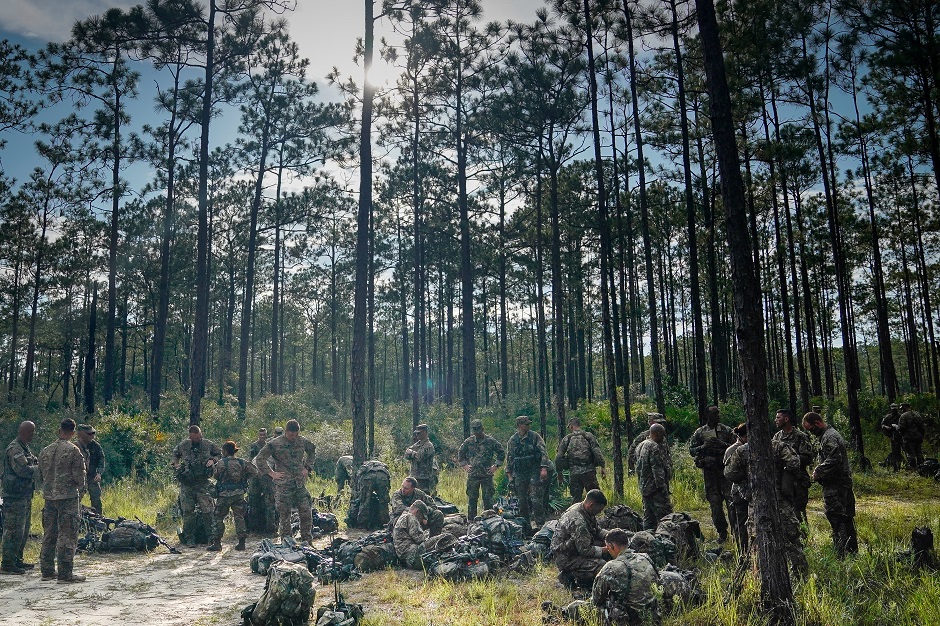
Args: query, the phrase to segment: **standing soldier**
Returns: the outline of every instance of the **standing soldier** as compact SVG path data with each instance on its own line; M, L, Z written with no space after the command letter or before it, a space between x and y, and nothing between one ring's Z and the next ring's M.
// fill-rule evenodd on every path
M597 468L599 468L602 477L606 477L603 457L598 441L594 435L581 429L579 417L573 417L568 420L569 433L563 437L559 444L555 462L559 483L563 482L562 470L568 469L570 477L569 487L571 496L575 502L580 501L584 492L599 488L597 477Z
M477 504L481 491L484 511L492 508L495 491L493 477L498 468L503 462L505 455L503 446L494 438L484 433L482 421L474 419L471 423L472 435L463 441L458 451L458 464L467 472L466 493L468 497L468 517L471 521L477 517Z
M248 506L250 521L248 525L253 530L259 530L263 532L275 532L277 527L275 516L275 490L273 480L266 473L256 472L249 477L248 490ZM259 428L257 441L252 442L249 448L248 460L253 463L255 458L267 443L267 428Z
M206 551L221 551L221 540L224 534L224 521L229 511L232 512L238 543L234 550L245 550L245 543L248 533L244 518L245 508L245 496L249 479L257 474L257 469L249 462L234 456L239 449L234 441L228 441L222 445L223 459L214 465L213 472L216 482L217 499L215 505L213 517L213 541Z
M209 477L212 473L212 466L222 457L222 452L216 444L209 440L203 438L200 426L191 425L188 437L174 448L172 466L175 471L177 479L180 484L180 506L183 519L183 536L188 547L192 548L196 546L197 525L201 523L208 532L211 528L214 503L210 491ZM197 519L195 511L197 504L201 515Z
M258 472L264 473L273 478L275 486L275 496L279 527L279 535L283 538L291 536L291 509L296 508L299 516L301 541L308 542L312 540L312 503L310 495L306 488L306 481L315 460L315 444L300 434L300 423L292 419L285 424L285 434L268 442L254 460ZM274 460L277 471L271 469L267 462L269 458Z
M905 402L901 404L901 415L898 422L898 429L906 457L908 469L916 469L924 462L922 447L925 431L923 418L918 412L914 411L909 403Z
M413 444L406 449L404 456L411 464L410 476L414 477L418 482L418 487L431 494L434 481L434 469L435 447L428 437L428 424L420 424L414 429L415 440Z
M631 472L635 470L636 464L636 450L642 442L649 438L650 429L647 429L636 436L633 440L628 450L628 471ZM663 415L659 413L651 412L647 414L648 427L656 423L663 425L665 427L666 421ZM663 442L666 447L671 459L671 452L668 448L668 442Z
M56 442L43 448L39 456L39 477L45 502L42 512L42 523L44 531L40 555L40 565L43 581L56 580L61 583L83 582L86 576L74 574L73 569L74 554L77 548L80 514L79 495L85 484L86 477L85 462L80 450L70 440L74 437L76 424L73 419L67 418L61 422Z
M5 448L2 471L3 524L2 545L2 564L0 564L0 574L25 574L26 570L34 568L32 563L24 563L23 556L31 522L31 507L34 490L34 475L38 467L38 460L29 449L36 427L32 421L24 421L19 425L17 437Z
M548 480L549 461L543 439L538 433L530 431L531 419L524 415L516 417L517 432L511 436L508 443L507 476L519 500L520 515L531 525L533 520L539 527L544 521L544 501L542 495L542 484Z
M709 406L706 412L706 424L696 430L690 440L690 451L696 466L702 469L704 478L705 496L710 506L712 519L718 534L718 543L724 543L727 539L728 523L724 512L730 498L730 483L724 476L723 456L725 451L736 439L730 427L719 422L719 410L717 406Z
M79 424L76 429L76 443L85 459L87 480L86 490L89 494L92 507L98 514L102 516L101 489L102 476L105 470L105 457L102 447L95 439L96 431L90 424Z
M634 552L629 547L631 535L621 529L612 529L605 538L607 551L613 559L603 565L594 582L592 592L592 603L602 615L604 626L638 626L651 623L659 624L658 600L654 591L654 585L659 585L659 573L647 554Z
M776 412L775 425L780 429L774 435L772 440L781 442L789 446L800 459L800 465L798 469L794 470L787 469L782 476L782 488L802 521L807 522L806 510L811 482L808 469L816 455L816 451L810 439L809 435L795 428L797 421L794 412L788 409L780 409Z
M643 520L645 529L654 530L662 517L672 512L670 489L670 482L672 478L672 464L668 457L668 449L665 444L665 428L660 424L653 424L650 429L649 438L641 443L637 450L636 471L644 508Z
M725 476L732 484L731 488L730 505L734 509L733 522L731 531L741 554L748 553L749 542L747 524L749 514L748 511L750 496L749 480L745 472L745 478L740 481L733 480L729 470L735 451L747 443L747 422L738 425L733 431L738 440L726 449L723 459L723 464Z
M900 434L898 431L898 426L900 418L900 405L893 403L890 406L890 412L882 420L880 426L882 433L889 438L891 446L891 450L890 454L884 464L895 472L899 471L902 458L902 443Z
M819 413L811 412L803 416L803 428L819 438L820 444L819 456L820 464L812 471L812 479L822 485L825 514L832 528L833 543L839 558L844 558L847 552L858 553L857 535L854 522L855 512L855 501L851 468L844 438L833 428L825 423Z
M555 563L559 570L559 580L567 586L590 584L604 564L604 557L607 551L602 542L609 531L599 528L596 518L607 505L606 496L599 490L595 489L587 492L585 499L572 505L562 514L552 538L551 545Z

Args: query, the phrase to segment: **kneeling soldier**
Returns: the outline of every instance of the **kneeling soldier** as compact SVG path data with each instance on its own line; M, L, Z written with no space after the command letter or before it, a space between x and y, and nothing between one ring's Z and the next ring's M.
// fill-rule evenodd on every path
M426 530L428 509L424 502L418 500L413 503L408 511L400 517L395 524L393 532L393 542L396 554L402 564L411 569L422 569L421 555L426 551L426 547L430 532Z
M213 541L206 551L221 551L221 538L224 533L224 522L229 510L231 510L238 539L236 550L244 550L246 538L248 534L244 518L245 510L245 496L248 486L248 479L258 474L255 466L243 459L234 457L239 448L234 441L227 441L222 447L223 457L214 467L217 496L213 516Z
M653 585L659 583L659 574L648 556L629 549L630 537L625 530L614 529L606 536L606 547L613 559L602 567L594 582L592 593L592 602L602 614L604 626L637 626L650 623L659 623L658 601L653 592Z

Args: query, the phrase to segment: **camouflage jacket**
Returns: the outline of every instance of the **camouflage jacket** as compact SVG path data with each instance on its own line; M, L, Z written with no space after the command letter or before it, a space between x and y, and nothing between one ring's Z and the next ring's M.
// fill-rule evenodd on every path
M394 526L392 536L394 546L397 555L401 558L412 552L416 546L418 546L429 539L429 531L423 528L420 522L415 516L408 512L398 518Z
M628 450L628 468L631 470L635 469L637 457L636 452L640 444L649 438L649 429L647 429L634 438ZM661 444L665 447L671 463L671 451L667 440L665 441Z
M556 468L560 470L567 468L574 475L583 474L593 471L597 467L604 467L604 459L598 441L592 433L582 430L577 430L564 436L559 444L555 462Z
M917 412L912 410L904 412L900 417L898 423L898 431L901 437L905 441L922 441L924 437L925 431L923 417Z
M38 466L38 459L31 451L28 445L22 442L19 438L15 438L5 449L2 470L2 495L4 499L31 498L35 488L34 475Z
M708 425L701 426L693 434L690 440L690 453L696 462L696 466L704 469L721 470L723 457L726 448L736 441L736 437L730 427L719 422L714 429Z
M471 436L464 440L458 451L458 462L461 466L470 465L469 475L475 477L482 477L488 475L489 468L493 466L499 466L504 462L505 454L503 446L494 438L485 434L479 441L475 436Z
M892 440L899 436L898 429L894 428L894 426L899 424L900 415L892 412L883 417L880 423L880 429L885 436Z
M419 488L415 488L411 495L406 497L402 493L400 489L393 493L391 499L391 517L394 518L408 510L415 501L419 500L425 503L429 509L437 509L437 505L432 497Z
M352 455L342 455L337 460L334 471L334 476L338 489L341 489L347 482L351 485L355 473L353 469L354 465L354 460Z
M433 478L434 474L434 464L435 448L433 443L429 440L421 440L414 443L406 449L404 456L405 459L410 461L411 465L410 474L414 478L422 480L429 480Z
M638 445L636 471L641 495L648 496L662 490L669 491L669 484L672 478L672 466L668 454L668 448L662 444L658 444L650 438Z
M658 602L653 590L653 584L659 584L659 573L648 555L625 548L616 558L604 564L595 579L592 591L592 603L604 615L604 624L631 625L645 623L648 615L655 620L658 615Z
M788 445L798 456L800 460L800 468L806 468L811 464L816 455L816 450L808 434L795 428L788 433L782 430L775 433L772 439L774 441L779 441Z
M208 482L208 477L212 474L212 470L205 465L211 459L217 462L222 456L221 449L213 442L204 438L197 443L192 442L188 437L176 446L173 452L174 464L177 468L177 481L186 484L199 484Z
M827 486L852 488L852 471L848 456L846 443L840 433L830 426L820 435L819 464L815 469L816 479L825 489Z
M42 495L47 500L61 500L79 497L80 490L84 489L86 478L85 461L78 447L66 439L60 439L42 449L39 458L39 480L42 485Z
M261 450L267 442L267 438L263 444L259 438L251 443L249 447L248 460L253 461L255 457L259 454Z
M261 473L267 473L271 470L266 464L269 459L273 459L278 472L283 472L284 476L279 480L274 481L276 485L290 488L303 487L306 482L305 469L309 473L312 469L315 458L315 444L300 434L293 442L288 440L286 434L270 439L254 460L255 466Z
M96 440L91 440L86 448L76 437L75 444L80 450L86 462L86 467L87 477L89 481L93 480L95 475L104 474L105 468L105 456L101 446Z
M778 497L784 497L788 502L792 500L793 493L785 493L783 477L785 472L791 472L800 470L800 458L789 445L779 440L772 440L772 452L774 460L774 484ZM745 443L736 448L725 466L724 473L726 478L734 484L738 494L742 494L745 501L750 501L749 446Z
M731 502L738 503L747 502L749 499L749 485L747 481L737 482L733 480L729 475L729 468L731 468L732 459L736 451L747 444L737 441L726 449L723 460L724 472L726 478L732 483L731 490ZM738 468L731 469L732 475L737 476Z
M507 471L514 474L532 472L541 467L549 467L549 462L544 441L538 433L529 430L523 438L518 431L510 437L507 447Z
M595 516L587 512L583 506L583 501L572 505L564 512L559 520L551 542L552 551L555 555L568 556L578 556L590 558L602 558L603 548L594 543L603 540L608 531L599 527Z
M233 457L224 457L213 466L213 475L216 481L217 497L244 495L248 486L248 479L258 474L256 467L250 462L244 459Z

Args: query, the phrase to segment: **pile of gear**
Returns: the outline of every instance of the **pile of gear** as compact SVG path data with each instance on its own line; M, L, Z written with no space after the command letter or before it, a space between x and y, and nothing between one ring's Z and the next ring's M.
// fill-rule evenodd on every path
M154 527L136 518L132 520L121 517L114 519L101 516L94 509L82 506L80 522L80 535L77 546L78 550L88 552L147 552L155 550L159 546L165 546L171 553L180 554L179 550L169 544L164 538L159 535Z

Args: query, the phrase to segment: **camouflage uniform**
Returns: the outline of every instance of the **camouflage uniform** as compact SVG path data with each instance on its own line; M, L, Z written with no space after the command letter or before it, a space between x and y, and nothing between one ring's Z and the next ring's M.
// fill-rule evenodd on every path
M592 592L592 602L602 614L604 626L639 626L643 624L660 623L658 601L653 592L653 584L659 584L659 573L648 556L625 548L617 557L603 566L595 579Z
M530 430L524 438L517 432L510 437L508 445L507 471L512 472L512 486L518 498L520 515L530 522L534 521L540 525L544 522L545 512L543 493L543 482L540 477L541 467L548 468L549 462L544 442L539 434Z
M579 502L572 505L564 512L559 520L551 542L555 564L561 572L577 580L588 580L593 578L604 564L602 545L608 531L599 527L595 516L584 509L584 502Z
M402 564L411 569L422 569L421 554L425 552L426 543L430 537L429 532L423 528L421 522L408 510L407 512L399 517L394 526L392 535L395 552Z
M355 476L353 455L344 455L339 457L336 463L334 473L338 493L349 483L351 488L354 476Z
M347 526L373 530L389 525L390 473L387 467L383 462L376 460L367 460L356 470L355 489L355 497L351 500L347 514Z
M901 415L898 422L898 430L906 457L907 467L911 469L915 469L921 465L924 461L922 446L925 433L924 421L921 415L917 412L912 410L908 410Z
M89 495L92 508L100 515L102 513L101 490L101 485L100 481L95 481L96 474L103 476L106 468L104 452L100 444L95 440L91 440L87 446L83 445L76 436L75 444L80 450L86 462L86 467L87 483L85 489Z
M888 414L883 417L880 426L881 430L886 437L888 437L891 445L891 452L885 464L896 472L899 471L901 462L903 458L902 451L902 440L900 434L895 426L899 424L900 415L895 408Z
M505 452L503 446L494 438L485 434L482 440L472 435L463 441L458 451L458 464L462 466L470 465L466 485L466 493L468 497L468 519L473 520L477 515L478 500L482 490L483 510L492 509L495 491L493 477L489 472L489 468L493 466L499 466L504 462Z
M230 509L232 513L237 537L241 539L246 538L248 534L244 516L245 512L245 495L250 477L254 477L258 472L254 465L243 459L232 457L224 457L213 466L213 474L216 480L216 486L217 496L213 516L212 538L218 542L224 536L224 521Z
M825 514L831 525L834 545L840 557L844 557L847 552L858 553L857 535L854 522L855 512L855 500L853 488L852 473L845 440L834 428L828 426L820 436L819 464L814 471L816 480L822 485Z
M635 471L637 458L637 450L640 444L649 438L649 429L647 429L634 438L628 450L628 469L631 471ZM671 451L668 442L664 441L661 445L665 447L670 465L671 467Z
M812 482L807 469L816 455L816 450L812 443L808 434L794 427L788 434L783 429L775 433L772 440L787 444L800 459L800 466L795 470L786 470L782 477L782 488L802 521L807 521L806 510L809 494L809 489Z
M299 516L301 541L308 541L312 540L312 502L311 497L305 486L306 480L305 469L309 474L315 460L315 444L299 434L294 441L289 441L286 434L270 440L256 457L254 463L260 472L266 473L271 469L265 465L269 458L273 458L278 472L283 472L284 476L279 480L275 480L275 499L279 522L279 536L284 537L292 536L290 515L292 508L296 508Z
M248 504L250 515L255 528L264 532L273 532L277 529L275 505L275 486L272 478L264 472L257 471L250 477L248 485ZM253 462L255 457L259 454L264 444L257 440L249 446L248 460Z
M570 481L570 494L574 501L581 501L584 492L599 488L596 471L596 467L604 468L604 461L598 441L594 435L584 430L576 430L564 436L559 444L555 462L556 468L560 470L565 468L569 469Z
M702 469L704 478L705 498L709 503L713 522L720 538L727 535L728 522L725 516L725 506L730 498L730 482L724 477L723 456L726 448L737 440L729 426L719 423L713 428L706 424L695 431L690 440L690 452L695 460L696 466Z
M44 531L40 555L40 567L44 577L55 576L57 565L59 579L69 579L72 575L74 554L77 548L80 515L79 492L84 487L86 478L84 458L77 446L62 438L42 449L39 458L39 479L45 501L42 513L42 523Z
M747 553L749 545L748 528L747 530L749 498L749 483L747 479L737 483L729 477L729 468L735 451L744 445L741 441L737 441L726 449L723 459L723 464L725 476L732 484L730 492L729 506L734 510L733 523L731 529L732 533L741 553Z
M31 451L28 445L17 437L5 448L2 471L3 524L2 545L2 566L6 569L16 569L23 561L23 552L26 544L31 523L31 506L34 489L34 474L38 466L38 459Z
M391 513L389 527L393 529L399 517L408 511L414 502L420 500L428 506L427 525L431 537L441 534L444 524L444 516L438 508L433 498L419 488L415 488L410 496L405 496L400 489L393 493L391 499Z
M410 475L418 481L418 487L426 491L431 491L434 483L434 466L435 448L433 443L429 440L419 440L407 448L404 455L405 459L410 461L411 466Z
M664 444L659 444L650 438L638 445L637 454L636 471L640 490L644 506L644 529L654 530L662 517L672 512L672 507L669 484L672 478L672 466L668 456L668 450Z
M214 506L209 479L212 469L205 466L209 460L218 461L222 456L222 452L216 444L205 438L196 443L187 438L177 445L173 453L174 461L179 465L176 471L177 479L180 484L180 506L183 519L183 535L190 544L195 543L196 526L201 521L197 519L195 510L198 503L202 525L208 530L211 529Z

